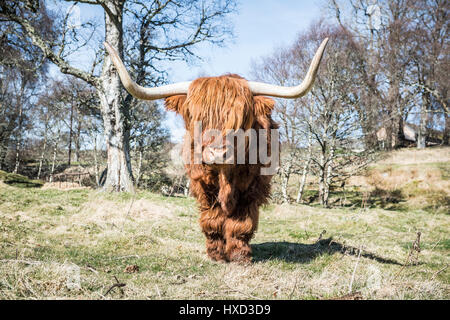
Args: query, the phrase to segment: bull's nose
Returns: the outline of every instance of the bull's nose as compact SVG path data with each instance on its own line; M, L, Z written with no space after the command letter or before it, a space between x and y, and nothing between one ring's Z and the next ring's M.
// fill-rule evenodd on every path
M224 164L227 156L227 152L228 148L224 146L224 147L221 148L205 147L203 151L203 161L208 164Z

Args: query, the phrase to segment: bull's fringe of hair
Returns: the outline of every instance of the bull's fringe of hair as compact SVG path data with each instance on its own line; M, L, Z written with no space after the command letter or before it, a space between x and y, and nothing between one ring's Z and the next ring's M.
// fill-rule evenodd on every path
M194 81L191 86L187 98L186 105L190 106L190 123L197 121L203 121L203 129L213 129L222 130L231 129L236 130L241 128L247 130L253 125L254 117L252 108L253 104L253 96L244 79L235 75L227 76L205 78L200 78Z
M275 103L273 99L261 96L254 97L249 89L247 81L238 75L231 74L217 77L209 77L199 78L193 81L189 89L188 95L181 95L169 97L165 101L166 108L178 113L183 117L185 124L187 130L193 133L194 128L194 124L197 120L202 122L203 129L215 129L225 131L228 129L235 130L242 129L246 130L252 127L257 120L263 128L269 128L270 124L267 121L267 116L270 116Z

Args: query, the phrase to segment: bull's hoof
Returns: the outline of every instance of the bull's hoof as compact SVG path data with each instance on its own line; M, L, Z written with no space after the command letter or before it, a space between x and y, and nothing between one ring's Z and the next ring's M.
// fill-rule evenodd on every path
M243 250L237 251L237 250L230 253L229 257L229 261L235 263L243 265L247 265L251 264L251 253L247 250Z
M207 236L206 243L206 252L209 258L214 261L221 262L225 262L227 261L225 253L225 242L222 237L216 238L209 236Z
M219 263L226 263L227 261L226 257L217 253L218 252L212 253L207 252L208 256L210 259Z
M210 259L215 262L222 264L228 263L228 259L227 261L226 258L222 257L213 257L209 256Z
M211 247L207 249L207 254L208 256L211 260L224 263L225 262L227 262L227 259L221 247Z

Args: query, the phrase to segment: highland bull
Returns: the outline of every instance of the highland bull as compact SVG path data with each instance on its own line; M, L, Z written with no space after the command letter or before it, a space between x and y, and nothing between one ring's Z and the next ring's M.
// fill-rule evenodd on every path
M257 82L249 82L239 76L230 74L217 77L200 78L190 82L184 82L152 88L145 88L138 85L131 79L116 51L105 42L106 47L119 74L121 81L128 92L138 99L148 100L165 99L166 108L181 115L184 120L186 131L184 154L186 172L191 181L191 192L199 203L201 228L206 237L206 247L208 256L215 261L238 262L248 263L251 259L251 248L249 243L257 227L259 216L259 207L267 202L270 195L270 185L272 174L263 174L263 170L272 164L259 158L251 164L250 160L250 139L246 139L243 149L247 163L237 163L237 156L231 161L215 161L225 159L231 148L233 156L240 152L228 137L230 132L254 130L258 131L262 130L267 134L257 136L257 145L265 144L268 154L274 156L271 131L278 128L271 116L275 101L267 96L291 99L303 96L310 90L314 82L328 39L325 39L317 51L304 80L299 86L285 87ZM190 161L195 157L197 140L195 142L197 123L201 126L201 161ZM211 129L222 133L222 138L216 136L204 138Z

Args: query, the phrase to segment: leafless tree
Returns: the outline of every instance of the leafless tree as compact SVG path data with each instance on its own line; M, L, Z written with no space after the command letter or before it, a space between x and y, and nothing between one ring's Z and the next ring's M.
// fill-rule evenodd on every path
M305 140L305 128L303 120L304 114L297 101L281 99L276 102L274 116L280 126L281 152L282 159L279 174L281 181L280 185L282 202L289 203L291 200L288 189L289 183L292 175L298 172L299 167L311 161L308 158L309 152L305 152L309 147L308 139ZM275 83L282 86L294 85L298 79L298 67L294 63L294 52L292 47L286 48L278 48L271 56L263 57L252 65L252 73L256 79L266 82ZM309 166L304 167L305 180Z
M271 57L263 59L260 65L256 64L254 68L256 73L282 85L298 82L306 71L310 60L321 40L325 37L331 37L329 48L324 58L311 94L306 97L290 102L278 101L275 116L279 123L285 149L282 154L281 177L281 193L283 201L289 201L288 182L291 174L300 174L300 180L296 199L299 203L303 194L308 173L312 170L317 179L320 203L326 207L329 203L330 186L344 183L347 178L356 173L367 164L373 146L365 144L364 129L367 119L361 116L360 110L362 91L355 71L360 65L358 48L351 34L340 28L327 25L320 21L312 25L310 29L300 34L294 44L287 48L278 49Z
M169 141L169 131L161 127L161 123L164 115L159 105L153 102L139 101L132 110L130 115L132 120L131 137L130 141L137 168L135 181L137 186L146 186L145 175L158 174L162 174L162 170L167 166L168 157L165 153L164 147Z
M430 121L436 109L440 110L439 117L443 119L448 127L447 91L448 81L438 72L448 69L448 17L449 5L447 0L395 0L391 1L353 0L329 0L330 12L341 27L357 38L360 66L357 70L360 77L361 85L365 90L361 112L369 119L367 132L376 132L380 127L386 130L387 141L386 148L401 147L404 136L403 128L406 121L416 121L418 129L417 145L420 149L425 146L425 138L427 134L427 127L439 128L439 123ZM371 140L377 141L372 135Z
M444 132L443 143L448 144L450 129L450 113L448 107L448 75L450 71L450 65L448 61L449 48L448 41L448 14L450 10L450 5L448 1L438 0L433 1L425 0L416 0L410 2L410 7L412 18L408 26L410 37L411 54L412 58L410 71L407 79L412 87L417 87L418 105L420 105L419 116L419 126L417 142L417 148L425 148L428 129L432 129L439 120L443 118L444 126Z
M23 0L21 1L1 1L0 6L0 19L15 23L27 34L35 46L40 48L48 60L57 65L61 72L81 79L96 89L100 104L107 147L108 158L107 163L107 176L104 186L105 190L122 191L133 191L133 178L131 165L129 140L130 136L130 109L131 97L124 95L119 78L108 55L104 56L101 71L97 70L102 57L99 47L94 45L91 40L95 38L95 22L84 22L78 30L69 25L69 13L58 18L59 32L44 34L36 26L38 21L44 19L52 20L44 1L34 0ZM73 4L82 3L101 7L104 12L104 39L123 56L124 40L139 41L138 52L137 65L138 79L143 85L147 74L152 72L153 62L158 59L186 59L194 54L195 45L201 42L223 42L230 33L225 19L234 9L234 0L203 2L205 1L168 0L164 1L107 0L81 0L79 1L65 1ZM69 62L70 55L88 47L94 48L96 53L91 69L87 71L75 66ZM126 34L127 26L124 25L124 18L129 16L138 25L139 35L137 39ZM132 34L137 34L134 28Z
M43 80L47 69L40 51L34 47L24 33L16 29L12 23L0 20L0 169L5 169L8 167L16 173L19 169L22 144L23 140L22 138L23 132L28 123L28 112L32 107L32 101L34 96L38 91L36 87L41 80ZM7 166L5 160L8 149L14 141L14 146L10 149L14 150L13 165ZM39 26L40 30L44 31L45 27Z

